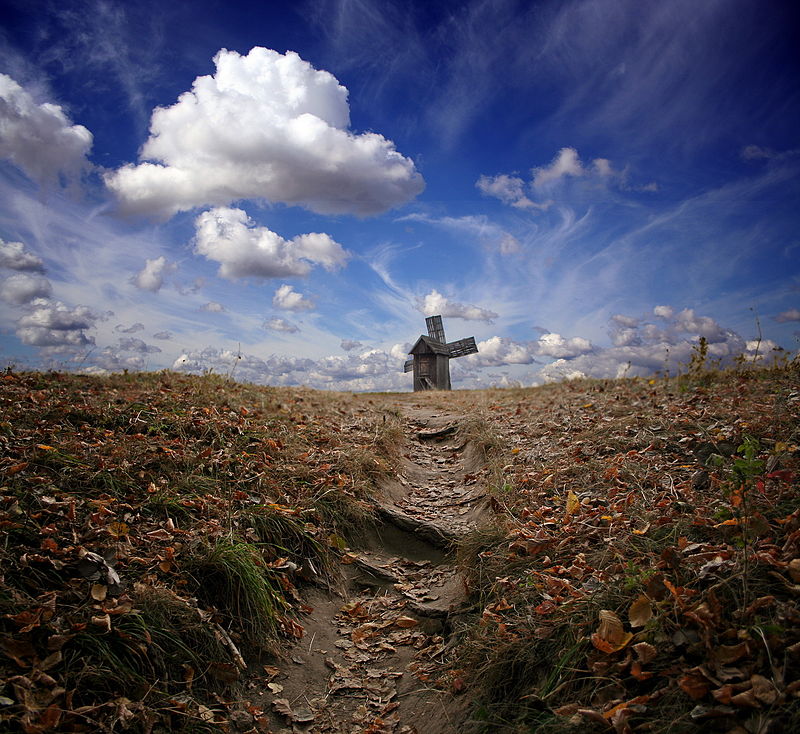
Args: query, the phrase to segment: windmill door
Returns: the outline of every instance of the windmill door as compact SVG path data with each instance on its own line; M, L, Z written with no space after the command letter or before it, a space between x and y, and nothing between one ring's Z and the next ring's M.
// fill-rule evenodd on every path
M418 356L418 377L423 389L432 389L436 387L436 360L434 354L424 354Z

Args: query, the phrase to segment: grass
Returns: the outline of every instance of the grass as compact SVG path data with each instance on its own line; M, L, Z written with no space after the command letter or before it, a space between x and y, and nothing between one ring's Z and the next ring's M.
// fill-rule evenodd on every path
M194 582L195 592L202 601L219 612L226 626L232 626L243 631L246 639L251 645L262 646L273 637L279 625L280 616L289 608L282 596L279 583L270 575L259 549L252 544L233 539L221 539L209 546L200 546L184 566Z

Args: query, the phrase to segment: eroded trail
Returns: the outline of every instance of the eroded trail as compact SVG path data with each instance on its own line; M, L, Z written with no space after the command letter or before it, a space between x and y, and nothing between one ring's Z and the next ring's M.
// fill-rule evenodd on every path
M277 731L420 734L451 734L463 730L466 704L439 675L448 653L449 637L466 602L463 584L448 552L452 544L480 521L484 502L478 474L481 468L465 435L462 416L437 410L411 399L397 404L404 416L405 446L399 474L387 482L382 496L376 498L376 513L380 521L361 547L346 555L343 568L346 581L338 596L314 589L305 600L314 610L303 621L306 633L270 683L271 703Z

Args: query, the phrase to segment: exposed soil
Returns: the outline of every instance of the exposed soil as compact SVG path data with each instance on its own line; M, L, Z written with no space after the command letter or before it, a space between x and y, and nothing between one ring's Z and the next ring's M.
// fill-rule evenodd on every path
M360 547L344 555L344 582L340 589L312 590L305 598L312 610L302 621L306 631L272 681L271 709L278 731L309 732L382 732L444 734L462 731L468 703L459 698L460 680L437 680L434 675L448 655L448 638L465 603L465 589L449 551L453 542L476 526L487 509L476 475L480 467L461 427L462 416L431 408L410 397L394 404L403 414L405 442L400 472L385 484L375 509L380 522L367 533Z

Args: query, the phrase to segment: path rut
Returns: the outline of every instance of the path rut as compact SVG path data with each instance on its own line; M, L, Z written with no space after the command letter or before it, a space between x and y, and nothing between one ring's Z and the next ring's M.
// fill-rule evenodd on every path
M387 482L382 497L376 498L376 513L380 521L361 547L344 556L344 583L340 596L315 588L305 594L306 603L314 609L302 621L306 632L270 683L272 712L276 732L304 732L310 734L454 734L462 730L468 702L457 695L458 686L437 679L449 651L448 638L466 603L464 586L449 553L453 543L477 525L487 509L477 475L480 467L462 428L462 417L411 399L397 404L404 417L405 446L399 474Z

